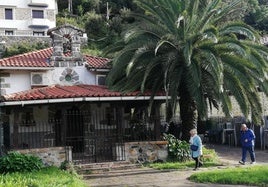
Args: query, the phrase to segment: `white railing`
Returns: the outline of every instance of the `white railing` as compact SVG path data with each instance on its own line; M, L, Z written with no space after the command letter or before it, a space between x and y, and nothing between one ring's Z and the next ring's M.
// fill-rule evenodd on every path
M51 0L31 0L30 4L44 4L48 6L51 1ZM54 1L52 1L52 2L53 2Z
M47 19L42 19L34 18L30 21L30 25L33 26L41 26L48 27L48 29L50 25L50 21Z
M16 37L14 36L33 36L33 31L31 30L14 30L13 35L6 35L12 37L12 36ZM0 36L6 36L5 31L4 30L0 30ZM47 36L45 31L45 33L46 38ZM37 36L40 37L42 36Z

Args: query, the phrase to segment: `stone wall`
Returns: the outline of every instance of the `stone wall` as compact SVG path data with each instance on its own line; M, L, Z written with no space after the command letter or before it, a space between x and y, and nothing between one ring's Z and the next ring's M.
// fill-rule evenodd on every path
M232 109L231 113L233 117L238 116L244 116L242 112L238 103L233 96L229 97L231 98L232 105ZM263 116L268 116L268 99L263 92L259 92L260 101L262 105L263 111ZM225 115L222 110L221 108L218 110L214 108L213 109L209 111L209 117L224 117ZM250 117L250 115L248 116ZM248 119L250 120L252 119Z
M168 151L167 146L168 148L168 142L166 141L148 141L146 142L129 142L125 143L125 146L126 160L131 162L132 163L142 163L160 161L166 161L166 160L168 156Z
M68 161L72 161L71 154L71 148L69 147L51 147L49 148L40 148L32 149L14 150L24 154L29 154L34 155L38 157L42 160L44 164L50 166L52 165L60 167L61 163L67 160Z
M29 43L27 44L41 43L48 44L50 46L52 45L51 41L52 41L50 37L45 36L41 37L33 36L0 36L0 60L2 57L3 53L7 47L9 47L16 44ZM0 31L1 33L1 29Z
M41 42L48 43L50 47L52 45L52 41L50 37L48 36L40 36L42 37L34 36L0 36L0 42L2 41L3 43L3 41L5 42L5 46L7 47L11 46L15 44L26 43L32 44L34 43Z

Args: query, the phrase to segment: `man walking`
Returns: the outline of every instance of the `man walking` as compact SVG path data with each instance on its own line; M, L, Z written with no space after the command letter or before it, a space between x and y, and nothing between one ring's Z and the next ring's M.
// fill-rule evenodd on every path
M242 153L242 157L241 161L238 162L243 165L244 165L246 161L247 152L249 152L251 160L251 164L255 164L256 163L254 147L255 136L254 132L250 129L247 128L246 124L242 124L241 127L241 137Z

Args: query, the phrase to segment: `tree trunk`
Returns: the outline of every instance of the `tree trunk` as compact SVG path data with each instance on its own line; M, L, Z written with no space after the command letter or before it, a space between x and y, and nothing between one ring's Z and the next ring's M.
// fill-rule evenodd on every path
M180 114L182 122L182 137L181 139L186 141L188 142L190 138L190 136L189 131L192 129L197 127L197 110L195 101L192 99L189 93L186 89L180 89L180 93L179 91L180 97L179 102L180 110Z
M168 122L168 124L171 120L174 114L173 113L172 107L170 103L169 102L166 108L166 122Z

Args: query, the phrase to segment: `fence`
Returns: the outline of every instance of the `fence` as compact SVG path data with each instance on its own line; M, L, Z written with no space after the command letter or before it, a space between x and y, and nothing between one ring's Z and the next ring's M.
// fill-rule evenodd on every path
M77 163L86 162L93 162L114 161L125 160L125 150L124 143L134 141L151 141L156 139L154 132L154 123L132 123L127 121L122 125L118 125L114 123L110 125L106 123L98 123L101 122L105 122L105 120L93 120L85 113L73 111L67 113L60 119L49 120L46 122L39 122L29 121L19 124L11 126L8 124L4 124L4 145L9 149L26 149L41 148L61 146L72 146L72 157Z

